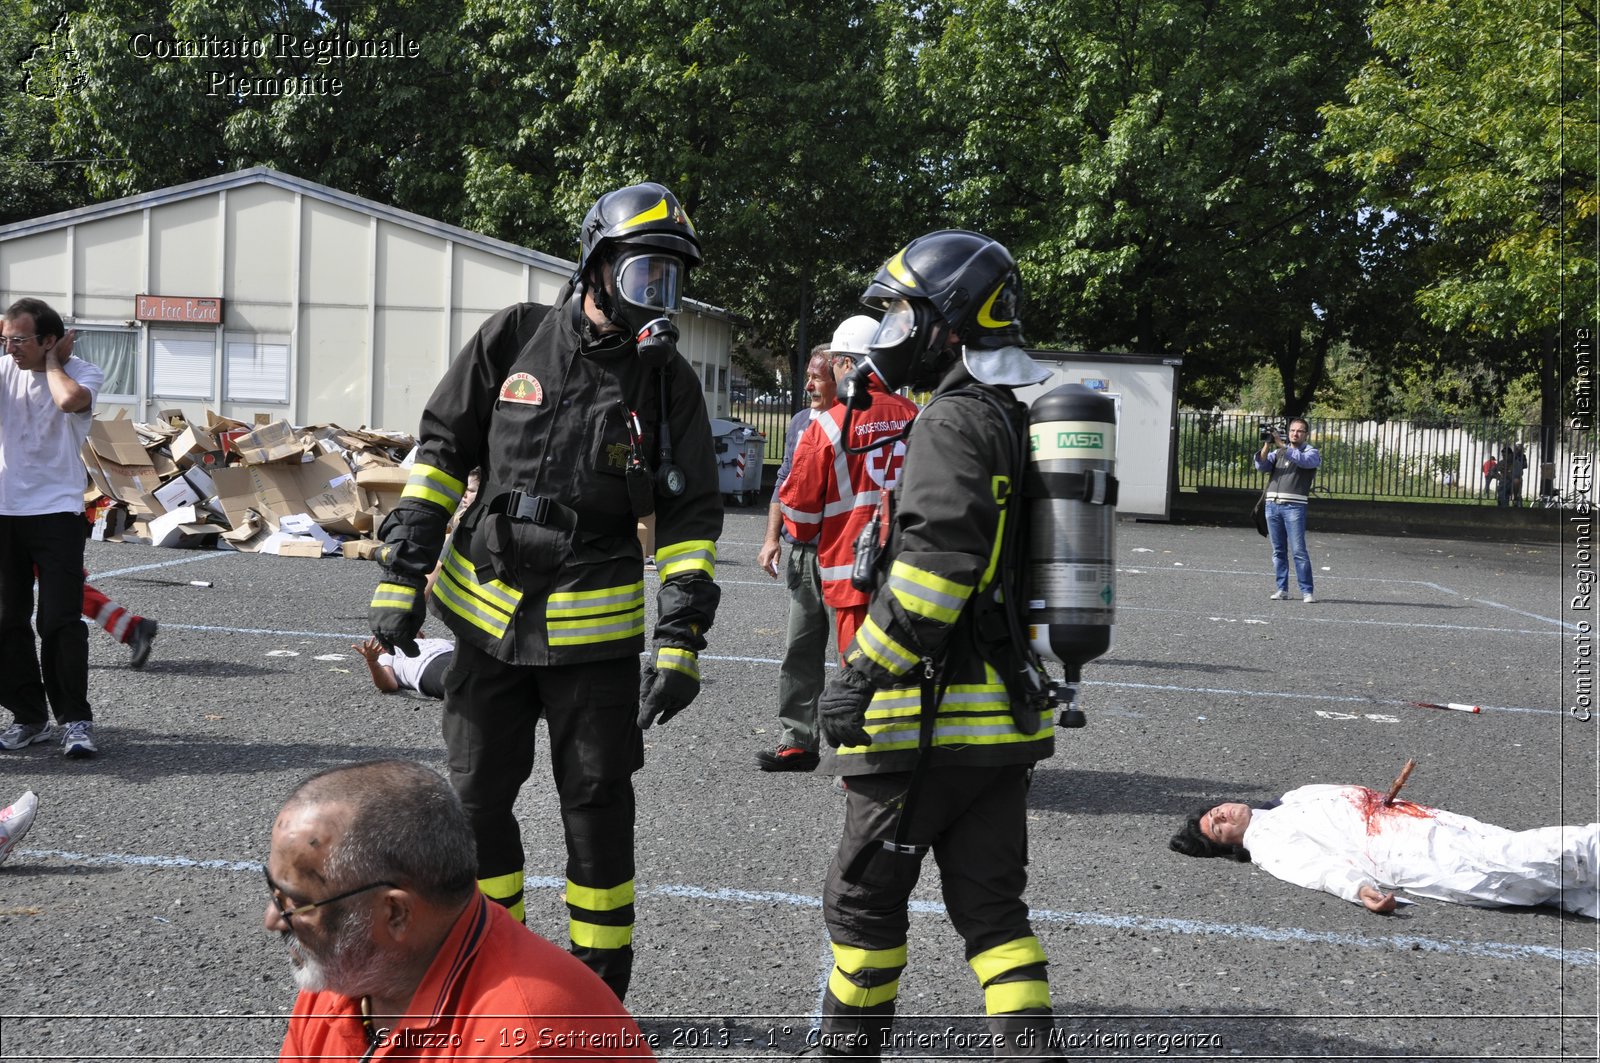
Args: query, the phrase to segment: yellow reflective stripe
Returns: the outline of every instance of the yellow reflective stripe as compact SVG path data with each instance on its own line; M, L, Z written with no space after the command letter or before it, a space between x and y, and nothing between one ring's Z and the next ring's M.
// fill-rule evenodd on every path
M915 276L904 263L905 249L901 249L885 266L885 270L903 285L916 291L917 285Z
M887 634L870 615L856 634L855 646L870 659L896 676L903 675L917 663L917 657Z
M645 622L645 611L642 605L637 610L599 620L547 621L547 642L551 645L573 645L624 639L643 633Z
M655 662L657 669L669 669L688 675L698 682L700 678L697 662L697 656L694 652L675 647L663 646L658 648Z
M862 949L830 942L836 966L841 970L850 973L855 973L865 969L879 969L903 967L907 964L907 945L903 944L890 949L874 950Z
M981 985L986 985L995 978L1009 971L1046 962L1046 956L1036 936L1028 936L1010 941L975 955L968 961Z
M987 1013L991 1015L1006 1014L1035 1009L1051 1009L1051 1001L1048 983L1041 980L994 984L985 988L985 1003Z
M972 588L917 568L901 560L897 560L892 564L887 584L897 601L909 612L948 624L954 624L972 592Z
M433 589L434 596L446 609L497 639L504 638L522 594L497 580L488 585L479 584L471 567L451 546Z
M632 941L633 925L609 926L569 919L569 935L572 942L576 947L614 950L629 947Z
M669 210L665 196L657 204L619 223L618 230L624 232L633 227L651 221L666 219L669 215Z
M829 992L843 1005L853 1008L865 1008L875 1006L895 1000L898 993L898 978L880 986L866 987L857 986L836 968L830 975L828 985Z
M991 488L995 499L999 507L999 517L990 558L979 584L979 589L986 589L992 581L999 562L1009 508L1007 503L1010 496L1010 482L1009 477L998 475L991 479Z
M509 615L515 611L523 596L522 591L498 579L491 580L486 583L479 581L474 566L452 545L446 550L443 571L449 573L461 587L471 593L487 607Z
M391 608L409 611L415 604L417 589L407 585L385 582L381 582L376 588L370 603L370 609Z
M586 591L568 591L552 593L548 599L546 617L577 617L616 612L622 607L642 606L644 599L644 584L642 580L633 584Z
M460 503L465 487L464 482L438 468L416 462L413 467L401 495L402 499L423 499L439 506L452 515Z
M491 901L505 907L510 915L519 922L525 921L524 882L524 872L518 871L512 873L478 880L477 884L480 892Z
M716 544L709 540L686 540L680 542L658 547L655 555L659 579L665 580L691 572L702 572L709 578L715 577Z
M611 911L635 903L635 885L633 879L611 888L597 888L579 885L568 879L566 886L566 900L569 904L590 911Z

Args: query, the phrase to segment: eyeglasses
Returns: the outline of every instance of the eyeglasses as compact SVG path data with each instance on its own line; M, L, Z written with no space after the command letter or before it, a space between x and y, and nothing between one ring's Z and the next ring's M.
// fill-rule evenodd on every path
M380 887L398 888L395 884L385 881L371 883L319 901L298 905L286 906L280 897L281 889L275 885L264 867L264 875L272 902L286 923L290 923L294 916L304 914L318 908L325 907L359 894Z
M30 340L41 340L45 338L44 334L33 334L31 335L22 335L0 336L0 346L8 349L18 347L24 344Z

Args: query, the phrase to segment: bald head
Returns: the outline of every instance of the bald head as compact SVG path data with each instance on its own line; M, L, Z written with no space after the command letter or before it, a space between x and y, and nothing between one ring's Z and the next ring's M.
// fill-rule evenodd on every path
M431 902L445 904L465 901L475 888L476 858L472 832L458 798L441 776L420 764L402 761L378 761L336 768L314 775L300 784L285 803L274 827L274 841L292 842L296 851L327 854L321 873L332 886L371 881L391 881L403 884Z

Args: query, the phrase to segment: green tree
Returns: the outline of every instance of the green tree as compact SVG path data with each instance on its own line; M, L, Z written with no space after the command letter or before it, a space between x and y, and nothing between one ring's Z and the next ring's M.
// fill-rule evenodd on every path
M1325 107L1331 139L1338 145L1337 169L1363 179L1370 201L1386 209L1414 211L1430 223L1429 272L1416 297L1422 314L1478 357L1496 357L1502 381L1539 370L1548 446L1557 416L1559 331L1595 323L1596 262L1592 233L1600 203L1597 197L1596 14L1591 4L1566 1L1531 4L1523 0L1378 0L1370 20L1375 55L1348 84L1344 100Z
M9 148L0 162L0 225L66 209L82 201L81 169L68 160L56 158L50 148L51 90L35 78L30 68L35 56L49 53L54 28L31 4L16 4L0 24L0 107L0 138Z
M1303 412L1322 380L1328 353L1354 329L1387 268L1395 237L1383 218L1361 208L1355 179L1326 171L1319 148L1324 126L1317 108L1335 97L1366 55L1362 4L1354 0L1295 0L1269 5L1237 0L973 0L944 23L942 38L921 57L922 76L944 126L959 130L949 167L953 213L1001 237L1019 254L1029 293L1025 322L1034 342L1183 355L1186 399L1207 404L1235 391L1251 366L1268 360L1278 368L1286 412Z
M630 181L660 180L681 198L705 241L706 261L689 294L734 311L744 321L742 357L782 351L795 379L801 350L825 338L852 307L870 272L892 253L928 200L909 191L916 179L884 172L915 133L883 104L880 85L893 56L890 15L870 0L749 0L736 4L560 0L535 7L506 0L470 0L467 21L483 47L473 57L473 93L495 112L468 147L466 223L508 239L550 247L572 246L577 222L596 195Z
M58 154L85 160L83 172L89 193L98 199L131 194L254 165L265 165L446 220L460 212L462 164L454 132L470 105L457 91L462 71L458 4L414 1L305 3L280 0L175 0L161 5L122 0L48 0L38 6L61 30L27 63L27 73L52 97L52 140ZM415 58L351 56L344 42L414 43Z

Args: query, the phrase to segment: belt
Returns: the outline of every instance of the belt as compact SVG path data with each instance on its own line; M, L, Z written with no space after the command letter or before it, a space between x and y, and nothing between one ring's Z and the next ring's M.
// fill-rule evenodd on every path
M513 490L499 495L488 503L487 512L506 515L509 519L569 530L622 537L633 535L637 522L630 516L579 511L548 497L528 494L520 490Z

